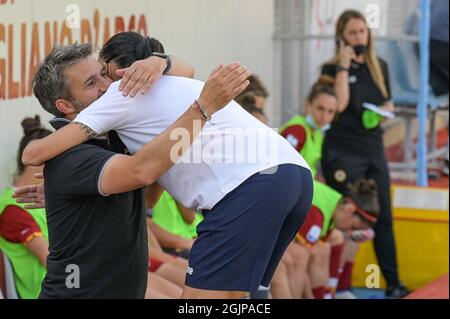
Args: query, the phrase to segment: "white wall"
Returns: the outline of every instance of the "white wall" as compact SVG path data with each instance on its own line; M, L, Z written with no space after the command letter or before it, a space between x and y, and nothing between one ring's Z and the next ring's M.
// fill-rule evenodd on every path
M38 0L10 0L0 6L0 84L7 82L10 75L14 81L26 83L29 79L28 75L31 53L31 40L32 22L38 22L39 51L41 60L44 56L45 32L45 22L50 22L51 31L55 20L60 32L67 15L72 15L73 11L66 13L65 8L71 3L79 6L81 18L89 21L92 37L99 33L99 41L103 38L105 19L109 17L112 35L114 28L113 23L116 16L122 16L127 24L133 14L138 18L143 14L147 24L148 34L162 41L168 53L176 55L190 62L197 70L197 78L204 80L217 63L239 61L247 65L254 73L259 75L271 92L273 85L273 47L272 43L273 27L273 0L163 0L131 0L127 1L115 0ZM35 97L21 97L21 84L19 90L20 98L2 99L0 90L0 189L10 184L16 166L15 158L19 141L22 135L20 121L26 116L40 114L44 123L52 117L40 108ZM98 33L94 25L94 11L99 10L99 22ZM80 37L80 30L72 29L74 40ZM6 72L2 78L2 60L5 64ZM21 35L22 24L26 28L25 37ZM9 25L13 28L12 38L9 35ZM11 91L8 83L6 83L6 92ZM22 67L22 51L25 59ZM9 50L13 52L11 61ZM269 117L271 112L269 99ZM21 73L25 74L23 82Z

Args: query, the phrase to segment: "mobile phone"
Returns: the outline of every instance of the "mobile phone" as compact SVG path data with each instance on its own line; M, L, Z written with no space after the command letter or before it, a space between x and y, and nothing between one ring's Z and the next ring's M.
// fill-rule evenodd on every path
M346 41L340 36L338 36L337 38L336 36L336 40L335 38L337 48L340 48L341 42L342 40L346 46L347 45L348 45Z

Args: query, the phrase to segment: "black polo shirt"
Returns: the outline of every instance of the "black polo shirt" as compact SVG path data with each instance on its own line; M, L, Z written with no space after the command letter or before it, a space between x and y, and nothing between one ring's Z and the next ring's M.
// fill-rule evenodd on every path
M106 163L117 154L108 150L108 144L104 141L95 140L75 147L46 163L44 171L47 220L49 235L49 255L47 259L47 273L42 285L41 298L144 298L147 286L148 257L144 199L142 189L130 192L107 196L101 195L99 191L99 180Z
M366 64L360 64L353 61L349 74L350 98L348 106L344 112L338 114L330 129L326 134L324 145L324 152L329 148L350 152L369 155L379 153L383 148L383 142L382 138L383 132L382 128L379 126L373 129L367 129L363 127L362 116L364 109L362 106L365 102L374 104L380 106L386 101L390 99L383 96L381 91L376 85ZM390 96L390 88L388 67L385 61L379 58L380 66L385 80L385 84ZM322 70L322 74L336 78L336 65L330 64L325 64Z

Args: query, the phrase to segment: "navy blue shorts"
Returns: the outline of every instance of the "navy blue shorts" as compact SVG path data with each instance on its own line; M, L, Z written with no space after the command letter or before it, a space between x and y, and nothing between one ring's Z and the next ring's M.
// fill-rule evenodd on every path
M240 291L255 291L261 286L268 287L275 271L288 245L294 238L304 220L311 205L313 190L312 176L308 169L292 164L279 165L273 174L259 173L252 176L225 197L210 210L203 210L204 219L197 227L198 237L190 251L189 266L186 277L186 285L193 288L209 290Z

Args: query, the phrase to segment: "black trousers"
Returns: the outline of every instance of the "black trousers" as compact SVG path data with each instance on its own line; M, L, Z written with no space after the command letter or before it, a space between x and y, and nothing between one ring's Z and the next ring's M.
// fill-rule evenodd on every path
M361 178L372 179L377 183L380 208L380 216L374 228L375 233L374 244L375 252L382 272L389 286L396 286L399 282L395 242L393 230L390 189L390 178L386 158L383 149L373 155L369 156L359 155L345 151L331 148L324 149L322 160L322 172L328 185L343 194L344 196L348 194L348 190L347 185Z
M449 43L435 40L430 40L430 83L433 89L434 93L438 96L449 93Z

